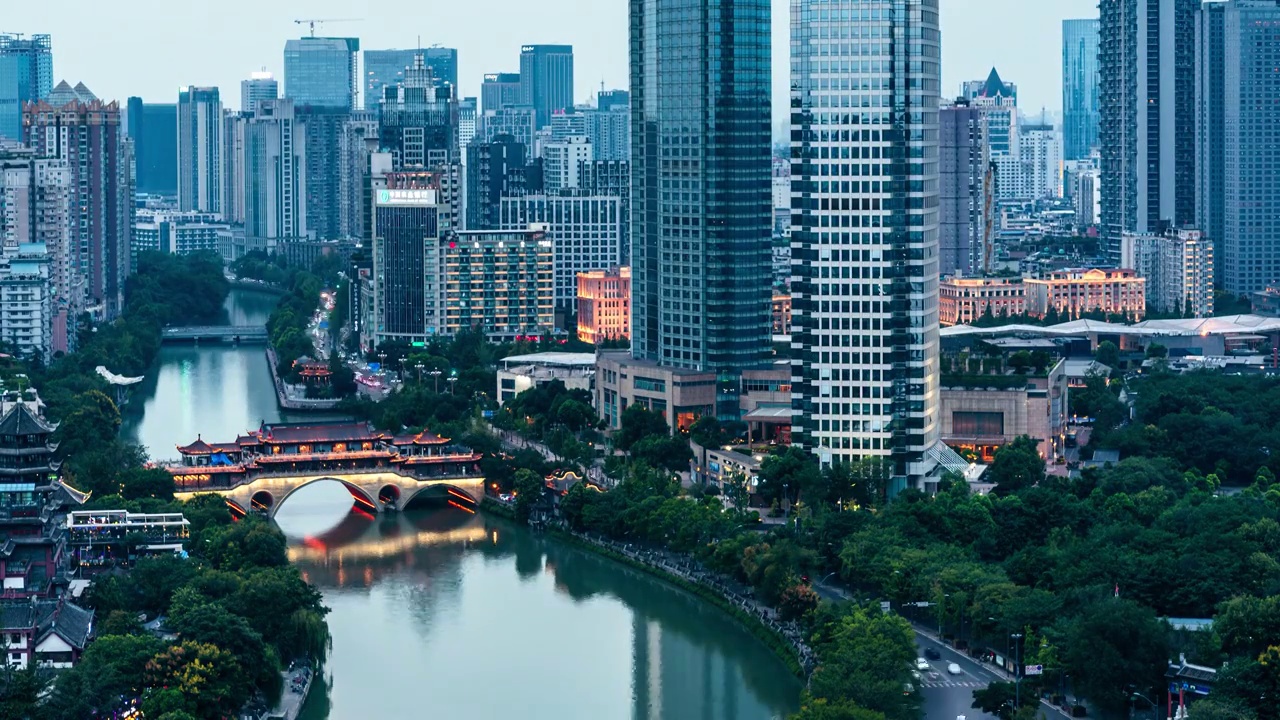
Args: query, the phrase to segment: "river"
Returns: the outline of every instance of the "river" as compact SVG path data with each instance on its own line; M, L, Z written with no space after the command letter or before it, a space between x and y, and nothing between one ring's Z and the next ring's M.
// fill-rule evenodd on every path
M764 646L722 612L645 574L531 533L510 523L449 508L424 508L376 518L350 511L351 498L338 483L319 483L293 494L275 518L290 540L290 558L323 593L333 640L331 655L304 708L301 720L437 718L596 720L619 719L763 720L783 717L797 708L800 684ZM262 347L167 346L126 409L124 433L148 447L153 458L175 457L174 447L196 439L227 440L260 423L287 420L277 407ZM263 323L276 298L236 289L227 302L227 320L235 324Z

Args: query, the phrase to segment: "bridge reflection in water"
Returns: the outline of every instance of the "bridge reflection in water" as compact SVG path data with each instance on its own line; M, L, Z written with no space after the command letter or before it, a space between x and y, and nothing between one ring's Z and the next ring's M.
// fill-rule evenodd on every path
M290 540L289 557L324 593L335 638L328 691L309 705L301 720L345 720L363 717L411 717L421 709L412 698L368 697L368 682L412 683L432 699L433 715L505 718L706 718L710 720L763 720L784 716L796 708L800 686L778 661L740 626L716 609L649 576L503 521L446 507L434 510L411 510L394 516L350 513L334 525ZM501 693L477 693L458 687L452 666L473 663L502 669L506 689ZM288 533L293 513L286 507L279 518Z

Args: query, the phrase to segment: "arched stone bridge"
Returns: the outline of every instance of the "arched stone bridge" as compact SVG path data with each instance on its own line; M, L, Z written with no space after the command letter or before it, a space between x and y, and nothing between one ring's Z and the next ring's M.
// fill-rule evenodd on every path
M429 490L441 492L449 502L465 510L475 511L484 496L485 479L478 475L469 477L418 478L391 472L348 473L259 476L250 481L226 489L205 489L175 492L175 499L186 501L202 494L216 494L222 496L233 509L243 514L252 511L262 512L271 518L293 493L306 486L323 481L336 481L344 485L353 497L356 505L369 512L380 512L404 508L418 495Z

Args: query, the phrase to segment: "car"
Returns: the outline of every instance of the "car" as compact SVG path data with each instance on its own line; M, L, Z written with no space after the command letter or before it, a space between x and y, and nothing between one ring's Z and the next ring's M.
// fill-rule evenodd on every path
M923 675L919 671L913 670L912 675L913 679L917 681L923 681Z
M925 658L921 657L916 659L916 667L918 671L927 671L931 669L928 661Z
M955 663L950 663L947 667L947 672L952 675L959 675L963 673L959 665Z
M925 657L931 660L937 660L941 659L941 655L939 651L934 648L930 647L925 649Z
M910 682L904 683L903 688L903 694L908 695L912 694L915 690L914 686Z

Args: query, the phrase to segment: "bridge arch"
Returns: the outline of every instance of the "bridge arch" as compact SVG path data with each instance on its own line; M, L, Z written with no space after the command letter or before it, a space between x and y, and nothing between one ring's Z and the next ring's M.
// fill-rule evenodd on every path
M378 497L378 502L385 506L390 505L398 507L401 500L402 492L398 485L389 483L385 485L379 490Z
M340 484L350 493L355 503L360 505L368 512L377 512L378 506L376 499L370 496L362 487L335 477L316 477L290 487L286 493L281 497L269 511L269 516L273 517L280 507L284 505L290 497L302 489L321 482L332 482Z
M274 495L268 491L264 490L259 490L251 495L250 505L253 510L272 514L277 504Z
M401 507L406 508L417 498L430 494L438 495L442 498L447 500L452 496L462 505L463 509L472 510L478 509L480 502L482 498L476 497L475 493L462 487L447 483L439 483L413 490L403 501ZM465 505L469 502L470 506Z

